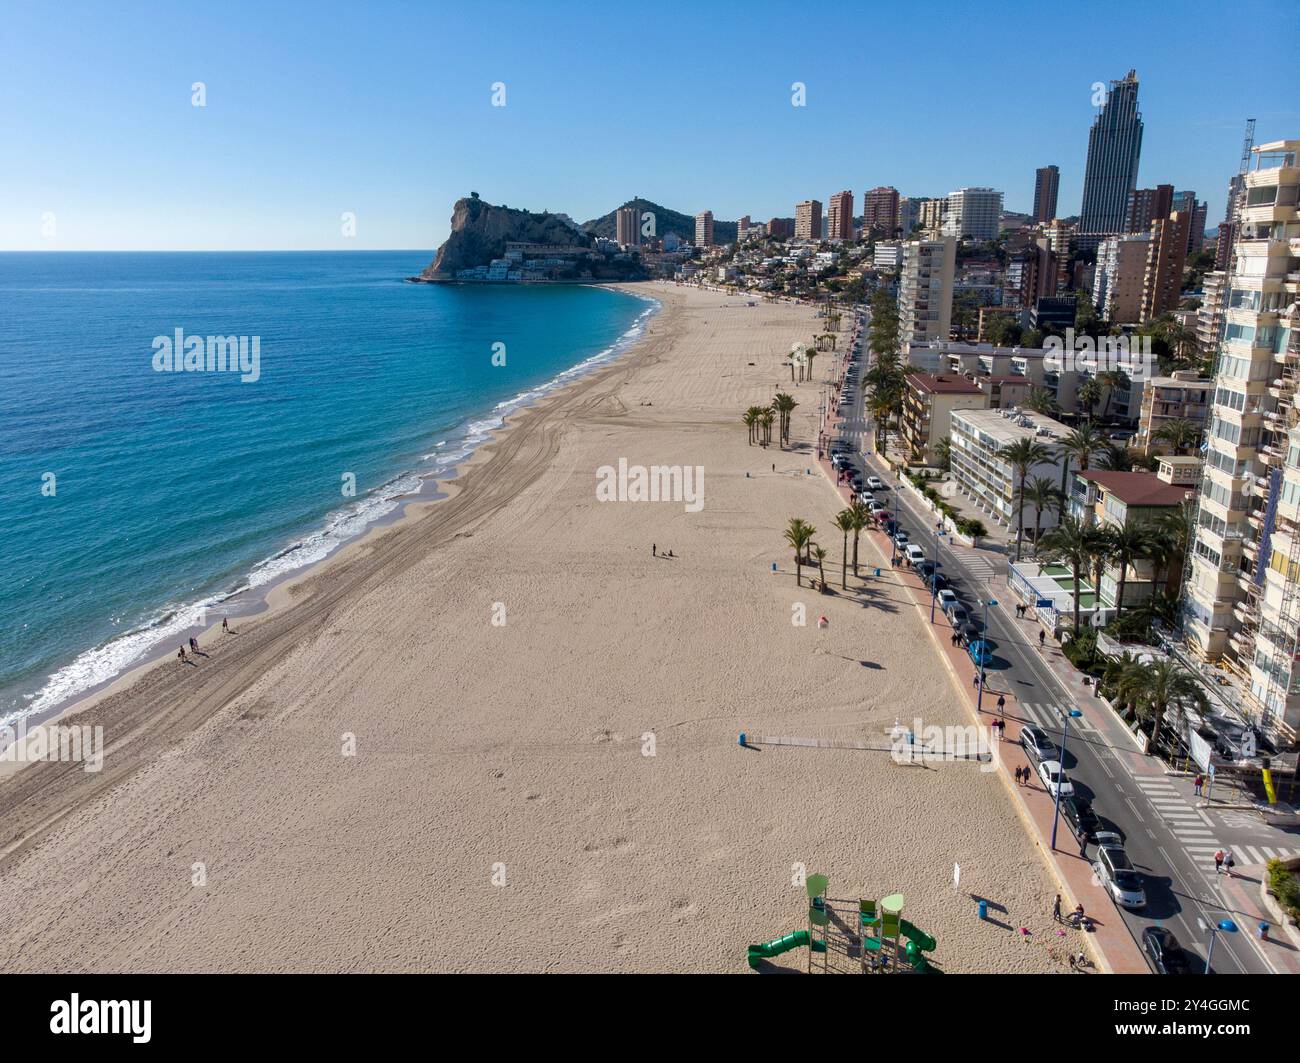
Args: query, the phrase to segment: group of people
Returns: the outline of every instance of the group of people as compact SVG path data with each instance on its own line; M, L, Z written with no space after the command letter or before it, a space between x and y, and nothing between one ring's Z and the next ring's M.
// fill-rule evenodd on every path
M1233 869L1235 865L1235 861L1231 851L1217 850L1214 855L1216 875L1221 874L1225 868L1230 877L1234 876Z
M1016 768L1014 773L1018 784L1023 785L1027 785L1031 782L1032 776L1031 769L1027 766Z
M185 646L181 646L178 650L177 659L182 663L193 663L190 657L207 656L201 652L196 638L192 636L188 640L190 654L187 654ZM228 619L223 617L221 627L223 633L229 633L230 629Z
M674 558L675 555L671 549L665 552L661 552L657 551L657 544L652 543L652 556L658 556L668 558Z

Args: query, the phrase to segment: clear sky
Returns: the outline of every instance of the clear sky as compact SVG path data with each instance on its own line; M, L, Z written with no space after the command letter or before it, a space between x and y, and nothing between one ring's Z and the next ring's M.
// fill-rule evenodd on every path
M795 201L852 188L859 212L864 189L890 183L904 195L939 195L969 184L1004 189L1008 209L1030 210L1035 166L1060 165L1060 215L1078 213L1093 85L1138 70L1145 131L1138 184L1171 183L1208 199L1211 228L1222 218L1227 180L1237 167L1245 118L1258 118L1257 141L1300 137L1300 65L1297 61L1297 5L1289 0L1170 3L852 3L686 2L356 2L0 2L0 249L292 249L433 248L445 238L454 199L474 191L490 202L595 218L636 194L689 214L711 208L717 218L791 216ZM806 107L791 106L793 82L806 84ZM193 82L206 85L206 107L192 106ZM504 82L506 107L491 106L495 82ZM344 211L355 215L355 237L342 235Z

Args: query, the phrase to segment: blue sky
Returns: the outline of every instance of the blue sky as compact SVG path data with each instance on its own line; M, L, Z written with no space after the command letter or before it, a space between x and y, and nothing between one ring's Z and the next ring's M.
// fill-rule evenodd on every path
M968 184L1001 188L1009 209L1030 209L1034 167L1054 162L1061 167L1060 215L1077 213L1094 84L1138 70L1145 131L1139 182L1195 189L1208 203L1211 228L1220 218L1247 116L1258 118L1257 140L1300 137L1300 70L1295 61L1297 6L1290 2L1045 4L689 3L408 2L32 3L0 2L0 249L180 249L433 248L446 237L452 202L474 189L487 201L594 218L636 194L687 213L711 208L719 218L789 216L799 199L852 190L892 183L905 195L938 195ZM807 107L791 107L791 85L807 85ZM205 82L207 106L191 106L191 84ZM491 106L492 83L506 85L506 107ZM356 237L341 235L342 213L356 215Z

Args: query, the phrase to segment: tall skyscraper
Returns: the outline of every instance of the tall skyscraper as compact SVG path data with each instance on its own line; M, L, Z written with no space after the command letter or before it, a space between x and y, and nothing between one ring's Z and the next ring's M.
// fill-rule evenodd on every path
M1059 168L1054 164L1036 169L1033 218L1038 223L1047 223L1056 218L1059 183Z
M853 192L845 190L832 195L829 202L828 225L828 240L852 241L854 237L853 216Z
M1102 236L1121 233L1125 229L1129 194L1136 188L1143 129L1143 123L1138 110L1138 77L1131 69L1123 80L1112 82L1102 107L1091 128L1085 171L1079 232L1084 246L1095 246Z
M1153 222L1147 249L1147 261L1143 284L1140 322L1151 321L1177 308L1181 289L1182 277L1187 255L1189 215L1175 211L1166 218Z
M794 238L800 240L819 241L822 237L822 205L820 201L814 200L807 200L796 204Z
M877 236L892 238L900 224L900 198L897 190L890 186L881 186L864 193L863 220L863 227ZM910 231L910 223L904 233Z
M1188 254L1193 254L1201 250L1204 240L1207 212L1207 203L1197 200L1195 191L1173 191L1172 198L1172 210L1186 213L1189 217Z
M949 236L937 240L908 241L904 245L898 297L900 346L910 343L947 342L950 332L957 242Z
M712 211L705 210L695 216L695 247L714 247L714 217Z
M640 245L640 222L639 211L634 207L620 207L616 213L616 238L619 243L625 246Z

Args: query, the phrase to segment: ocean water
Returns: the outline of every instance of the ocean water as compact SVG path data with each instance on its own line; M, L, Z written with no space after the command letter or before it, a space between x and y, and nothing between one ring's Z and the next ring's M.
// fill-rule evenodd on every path
M294 253L0 253L0 724L62 704L146 658L206 614L209 623L225 603L322 558L400 505L396 498L456 466L513 410L619 352L640 333L656 304L636 297L588 287L445 287L403 283L432 258L425 252ZM174 339L183 337L247 337L245 371L159 371L166 349L156 338Z

